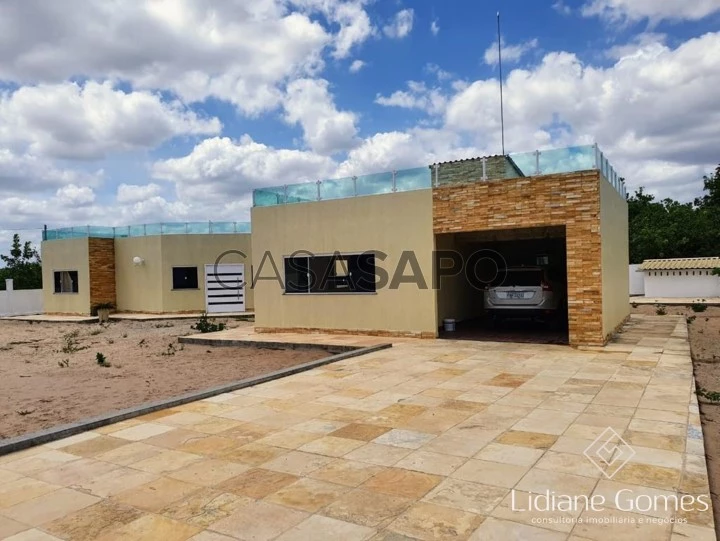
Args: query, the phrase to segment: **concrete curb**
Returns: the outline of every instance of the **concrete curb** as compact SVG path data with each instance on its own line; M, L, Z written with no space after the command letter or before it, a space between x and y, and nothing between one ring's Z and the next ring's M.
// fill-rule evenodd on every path
M199 391L192 392L169 399L151 402L134 407L33 433L12 438L0 440L0 456L26 449L35 446L69 437L87 431L118 422L158 411L260 384L351 358L393 347L388 343L362 348L358 348L328 357L255 377L249 378Z
M184 336L178 338L179 343L194 345L199 345L217 347L253 347L265 349L324 349L329 352L334 354L353 351L359 349L360 346L326 344L314 343L292 342L243 340L204 338L195 336Z

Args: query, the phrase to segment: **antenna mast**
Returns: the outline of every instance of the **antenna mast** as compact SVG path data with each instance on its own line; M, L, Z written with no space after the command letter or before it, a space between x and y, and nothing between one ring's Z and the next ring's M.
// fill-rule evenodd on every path
M500 89L500 101L501 123L502 154L505 155L505 145L504 122L504 110L503 87L502 55L501 40L501 34L500 13L498 10L497 15L498 50L499 69Z

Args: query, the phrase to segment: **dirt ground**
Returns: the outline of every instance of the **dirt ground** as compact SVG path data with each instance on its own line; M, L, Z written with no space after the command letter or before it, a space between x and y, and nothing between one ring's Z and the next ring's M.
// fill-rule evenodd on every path
M179 344L177 337L198 332L191 329L192 320L181 321L112 322L103 326L96 324L35 323L8 321L0 321L0 439L36 431L156 400L235 381L328 356L325 350L278 350L249 348L213 347ZM224 320L230 328L247 325L251 323ZM107 366L98 365L96 353L105 355Z
M704 312L694 312L691 307L666 305L662 307L668 315L682 315L688 318L688 326L694 370L697 386L711 392L720 392L720 307L709 306ZM717 533L720 540L720 404L710 402L702 397L698 397L709 472L709 479ZM632 313L657 314L658 306L638 306L632 308Z

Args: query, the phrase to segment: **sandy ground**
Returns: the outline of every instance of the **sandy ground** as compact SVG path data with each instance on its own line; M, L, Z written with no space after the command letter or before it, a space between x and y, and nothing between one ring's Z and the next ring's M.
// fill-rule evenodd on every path
M698 386L708 391L720 392L720 307L709 307L703 312L694 312L690 307L672 306L664 306L666 313L672 315L679 314L687 317L695 377ZM701 419L709 472L709 478L717 533L720 540L720 404L713 404L699 397ZM639 306L631 308L633 313L656 314L657 306Z
M177 337L197 333L190 328L194 321L113 322L104 326L92 324L38 323L0 321L0 439L19 435L141 404L147 402L238 380L328 356L325 350L281 350L199 346L178 344ZM106 368L97 364L96 353L102 353L110 364ZM226 322L231 328L250 324L231 320Z

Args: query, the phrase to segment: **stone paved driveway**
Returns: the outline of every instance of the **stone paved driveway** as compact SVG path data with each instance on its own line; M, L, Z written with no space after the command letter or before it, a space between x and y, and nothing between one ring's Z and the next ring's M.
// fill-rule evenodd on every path
M597 350L577 350L560 346L439 341L401 341L389 349L244 390L170 409L0 458L0 537L16 541L65 539L215 541L277 539L281 541L455 539L492 540L715 540L711 511L646 509L638 495L648 499L708 493L707 474L684 321L673 317L634 317L619 341ZM622 435L636 453L610 481L582 453L609 426ZM606 495L605 511L524 511L529 496L547 491L579 497ZM633 512L615 509L614 494L633 496L618 507L638 504ZM672 516L684 523L671 525Z

